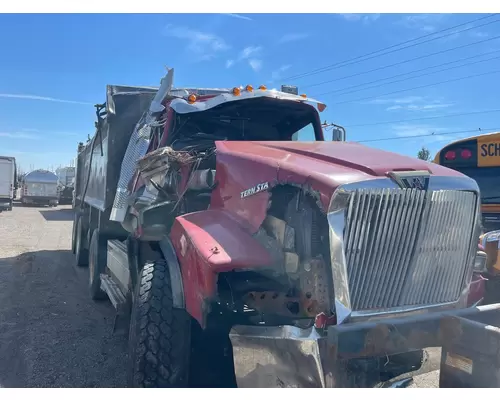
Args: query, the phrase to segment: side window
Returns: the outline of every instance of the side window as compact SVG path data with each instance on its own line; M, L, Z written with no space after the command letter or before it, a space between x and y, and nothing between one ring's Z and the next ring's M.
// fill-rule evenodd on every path
M292 135L292 141L315 141L316 139L314 129L314 127L312 123L310 123L300 130Z

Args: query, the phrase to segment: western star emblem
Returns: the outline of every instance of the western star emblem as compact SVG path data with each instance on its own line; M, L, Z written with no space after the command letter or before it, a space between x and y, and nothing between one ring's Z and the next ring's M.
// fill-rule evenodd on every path
M406 171L404 172L390 172L389 176L398 183L399 186L406 189L410 189L427 190L429 185L430 175L429 171Z
M268 182L264 182L264 183L257 184L257 185L253 187L248 189L241 192L241 198L245 198L249 196L254 195L258 193L269 189L269 184Z
M404 185L408 188L413 188L423 190L425 189L425 178L423 177L414 177L407 179L403 179L403 182L407 185Z

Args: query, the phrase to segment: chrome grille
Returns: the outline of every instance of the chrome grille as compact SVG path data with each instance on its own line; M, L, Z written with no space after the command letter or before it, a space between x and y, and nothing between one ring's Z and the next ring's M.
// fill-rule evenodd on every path
M351 193L346 214L347 219L344 239L350 297L352 310L356 311L431 305L457 301L461 294L464 277L472 268L468 255L471 247L476 209L476 195L472 192L447 190L437 191L424 191L416 189L359 189Z

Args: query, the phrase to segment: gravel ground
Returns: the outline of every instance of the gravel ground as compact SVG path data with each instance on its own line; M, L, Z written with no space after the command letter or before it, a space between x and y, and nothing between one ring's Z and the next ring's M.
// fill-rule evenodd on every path
M61 206L56 208L22 207L17 203L12 212L0 212L0 236L2 240L0 254L0 387L125 387L126 337L112 335L114 310L108 302L94 303L87 294L88 269L74 267L74 257L70 251L73 213L69 206Z
M60 206L56 208L24 207L17 204L12 211L0 213L0 236L2 240L0 247L0 387L125 387L126 337L112 334L114 310L108 302L93 303L87 292L88 269L75 267L74 258L70 250L73 213L69 206ZM440 349L427 349L430 361L415 377L410 387L437 387L438 375L437 369Z

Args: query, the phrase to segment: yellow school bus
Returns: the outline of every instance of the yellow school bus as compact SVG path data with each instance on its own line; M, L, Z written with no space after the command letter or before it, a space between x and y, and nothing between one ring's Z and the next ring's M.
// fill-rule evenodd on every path
M481 192L481 208L483 219L483 231L500 230L500 132L495 133L485 134L469 138L456 141L442 148L435 156L434 163L456 170L476 180Z

